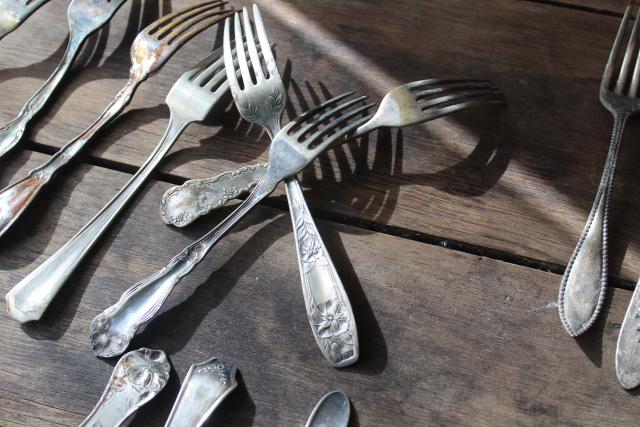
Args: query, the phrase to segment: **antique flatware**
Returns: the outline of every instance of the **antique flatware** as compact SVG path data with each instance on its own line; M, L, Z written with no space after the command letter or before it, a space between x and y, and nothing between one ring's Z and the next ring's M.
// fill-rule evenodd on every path
M407 83L397 87L385 95L374 117L355 132L358 137L380 127L404 127L432 120L458 111L477 107L504 103L504 99L496 87L487 81L448 79L431 79ZM179 186L172 187L165 192L161 200L160 211L164 222L179 227L188 225L200 217L251 190L266 171L267 163L242 167L235 171L227 172L211 178L190 180Z
M62 148L45 163L29 172L26 177L0 191L0 236L4 234L26 209L45 185L50 181L53 176L86 146L95 134L114 120L130 102L138 86L153 73L160 69L169 58L183 45L197 34L229 15L230 10L217 9L227 3L220 0L213 0L189 7L162 17L148 26L138 34L132 45L130 54L132 63L128 81L94 123Z
M0 40L10 33L22 24L27 18L48 1L49 0L0 0Z
M306 204L297 179L294 175L284 180L292 219L305 304L309 321L316 341L326 359L334 366L341 367L355 363L359 356L358 334L354 315L347 294ZM271 51L258 7L253 5L255 26L269 74L266 78L260 64L248 11L243 7L243 27L237 12L234 16L234 34L238 56L238 64L243 86L242 90L236 77L238 69L233 66L230 37L230 18L226 19L224 36L225 62L230 89L236 105L242 117L249 122L261 125L272 139L281 130L281 117L286 101L286 92ZM239 43L246 36L251 64L251 68ZM257 80L254 84L251 73Z
M63 58L52 74L39 90L30 98L20 111L17 117L0 129L0 158L4 155L19 142L23 135L27 125L36 114L41 110L70 68L81 46L90 35L108 22L118 9L124 4L125 0L72 0L67 11L67 15L70 32L67 48Z
M236 374L236 367L232 364L214 357L206 361L191 366L185 379L166 423L164 427L201 427L211 415L215 409L237 385Z
M93 319L90 328L90 335L94 353L99 356L108 357L122 353L140 326L153 318L177 283L194 268L226 233L260 201L272 192L280 181L299 172L330 146L351 134L361 124L368 120L370 116L361 117L371 105L359 105L353 100L345 100L352 93L346 93L333 98L303 114L285 126L274 138L270 146L269 157L269 165L266 173L252 192L236 209L217 226L177 255L162 269L126 290L118 301ZM266 60L267 69L270 73L275 73L275 61ZM327 314L321 321L332 322L331 314ZM334 329L330 327L325 329L329 335ZM366 97L359 97L356 102L362 101ZM334 350L339 352L343 350L337 347Z
M628 307L620 332L617 343L615 364L616 368L616 373L619 383L626 389L632 389L640 385L640 282L636 286Z
M37 320L41 317L55 295L89 250L96 242L123 209L127 202L132 198L155 169L189 123L204 120L218 103L223 99L228 90L221 49L218 49L199 64L182 75L173 86L166 98L170 111L169 125L161 140L142 166L117 194L82 229L54 254L9 291L6 296L8 310L11 317L21 322Z
M619 151L628 118L640 111L640 102L637 97L640 74L640 61L636 62L632 71L631 62L638 52L636 35L640 21L636 19L615 84L613 82L616 65L630 17L633 2L629 2L605 68L599 91L599 99L603 106L612 113L614 120L612 136L601 180L587 221L565 271L560 286L558 303L561 322L568 333L575 337L589 329L595 321L601 309L604 300L607 281L607 244L608 214Z
M170 365L164 352L160 350L152 350L144 348L126 353L117 363L105 390L95 407L87 417L80 425L80 427L116 427L121 425L138 409L156 396L165 386L168 380L170 371Z
M305 426L306 427L346 427L348 423L350 415L350 403L348 397L343 393L339 391L334 391L329 393L320 399L314 408Z

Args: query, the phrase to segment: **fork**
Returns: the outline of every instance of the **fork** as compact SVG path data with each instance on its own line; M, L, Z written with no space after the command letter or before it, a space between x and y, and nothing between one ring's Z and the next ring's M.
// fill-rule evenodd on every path
M22 322L39 320L55 295L89 250L121 212L128 201L132 198L155 169L183 131L190 123L204 120L223 99L228 90L221 49L218 49L193 68L184 73L173 86L165 99L170 111L169 123L164 135L152 153L141 167L113 199L106 204L84 227L53 255L9 291L5 297L10 317Z
M165 267L126 290L118 301L93 319L90 328L90 335L94 354L104 357L114 356L122 353L139 327L153 318L177 283L195 267L225 234L259 202L271 193L279 182L298 173L331 145L348 137L358 126L366 121L370 116L361 117L371 105L355 105L353 100L345 100L352 92L337 96L306 112L282 128L274 137L270 145L268 166L266 173L248 197L225 219L201 238L187 247L172 259ZM320 320L330 322L338 319L331 315L335 313L320 313ZM275 66L275 62L267 61L272 70ZM342 114L332 122L328 120L338 114ZM367 97L358 97L357 102L363 101ZM334 351L341 352L341 348L334 346Z
M640 23L637 18L633 28L616 81L614 82L614 72L634 3L632 0L627 7L605 68L599 91L599 99L603 106L612 113L614 120L612 136L603 172L591 211L561 281L558 302L560 319L567 332L574 337L583 333L593 325L600 311L604 300L607 281L607 243L608 215L619 151L628 117L640 111L640 102L637 97L640 74L640 59L636 61L633 71L631 69L632 58L638 53L636 35Z
M0 158L4 155L19 142L23 135L27 125L32 119L43 107L64 77L70 68L83 42L94 32L105 24L125 2L125 0L72 0L67 12L70 34L68 44L63 58L52 74L44 84L26 103L20 111L17 117L0 129Z
M49 0L0 0L0 40L10 33L23 23L29 16Z
M404 127L428 121L466 109L504 103L504 98L491 82L480 80L444 79L429 79L402 84L385 95L374 117L355 132L359 137L380 127ZM162 196L160 210L164 222L179 227L184 227L210 211L222 206L232 199L237 198L253 188L266 171L266 163L241 167L235 171L223 173L211 178L188 180L184 184L170 188Z
M52 158L42 165L29 172L26 177L0 191L0 237L4 234L25 210L44 186L49 182L56 172L65 165L88 144L94 135L117 117L130 102L138 86L148 78L151 73L155 72L183 45L198 33L220 21L232 11L215 9L227 3L221 0L212 0L174 12L155 21L138 34L132 45L130 54L132 64L127 82L100 116L89 127L58 151Z

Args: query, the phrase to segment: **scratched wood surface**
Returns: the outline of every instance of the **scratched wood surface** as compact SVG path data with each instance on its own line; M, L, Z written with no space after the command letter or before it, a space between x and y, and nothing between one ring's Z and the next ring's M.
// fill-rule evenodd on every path
M189 365L215 355L235 362L241 371L242 384L221 407L212 425L303 425L316 400L329 390L342 389L350 396L355 413L352 425L631 425L639 414L636 399L618 387L613 368L615 340L631 292L616 288L599 326L583 340L574 341L561 330L555 306L557 275L361 229L320 221L319 225L344 280L358 319L363 357L353 368L338 370L328 367L316 347L310 331L299 286L289 216L283 211L262 206L247 217L214 254L178 286L160 315L132 344L136 347L163 348L170 356L174 370L166 390L134 419L134 426L162 426ZM91 319L109 304L114 303L125 288L164 265L169 257L221 218L210 218L183 232L164 226L157 214L158 197L170 185L153 181L128 211L67 284L41 323L20 326L1 311L0 425L77 425L98 399L115 361L97 359L91 354L86 333ZM0 251L3 274L0 290L4 292L64 243L113 193L128 178L127 174L83 164L52 185L58 196L39 205L53 214L42 221L25 220L21 229L12 233ZM22 153L12 162L23 172L44 158L40 153ZM3 183L16 173L16 166L1 175Z
M399 132L386 130L324 156L303 177L311 208L356 224L363 222L395 227L405 233L463 242L485 250L511 254L547 263L558 272L566 264L583 226L596 191L608 145L612 117L597 103L598 82L619 22L618 17L541 3L459 0L378 2L294 1L272 0L261 4L272 41L277 44L278 62L287 83L291 105L284 118L296 115L306 105L353 88L377 100L398 83L429 77L490 78L506 93L507 107L472 111ZM124 83L129 65L128 48L137 30L161 11L174 10L186 4L183 0L171 2L132 1L121 10L108 29L95 37L83 54L81 63L28 137L44 147L60 147L92 121ZM108 160L113 167L129 170L141 164L157 143L167 124L168 110L162 100L178 75L220 43L219 27L196 38L140 89L127 113L87 149L87 156ZM0 88L13 94L0 99L0 120L8 120L48 74L60 56L65 37L64 4L55 0L4 42L0 57ZM206 125L190 126L164 163L161 170L177 179L206 177L266 158L267 136L241 122L232 110ZM635 213L640 206L636 165L640 149L628 136L620 162L610 229L611 275L634 282L640 269L640 219ZM40 40L38 28L52 21L50 38ZM284 208L284 199L275 197L271 201Z
M308 1L258 0L288 89L286 121L311 104L353 88L377 100L398 83L430 77L486 78L494 81L506 94L507 107L471 111L401 131L382 131L326 154L302 176L308 202L321 220L319 226L357 312L363 357L355 367L340 371L329 368L317 350L305 315L284 192L280 189L244 221L172 294L162 314L132 345L166 349L174 367L168 388L133 420L136 426L163 425L189 365L216 355L236 362L242 375L241 386L220 409L212 425L303 425L316 400L331 389L343 389L353 399L353 425L631 425L640 416L635 393L625 393L617 384L613 365L616 337L640 267L640 193L637 189L640 125L630 126L620 162L610 228L611 276L625 280L609 293L605 312L593 331L577 341L568 337L560 324L555 303L560 277L591 207L607 150L612 117L597 102L599 80L626 1L616 0L519 1L489 0ZM116 360L97 360L89 351L87 329L92 318L119 297L124 289L153 272L230 211L225 209L181 231L163 225L158 214L159 197L173 182L209 176L266 158L267 135L241 121L229 107L214 122L190 126L151 181L73 276L40 323L19 326L0 309L0 426L77 425L98 399ZM127 112L96 139L93 146L57 178L0 243L0 290L3 294L59 248L120 188L156 145L169 119L163 97L180 74L221 43L220 27L197 36L139 90ZM0 187L18 179L93 121L127 79L130 45L138 30L163 14L190 4L187 0L130 0L107 28L90 39L66 83L26 137L27 142L0 163ZM65 49L67 1L52 0L0 45L0 123L9 120L51 72Z

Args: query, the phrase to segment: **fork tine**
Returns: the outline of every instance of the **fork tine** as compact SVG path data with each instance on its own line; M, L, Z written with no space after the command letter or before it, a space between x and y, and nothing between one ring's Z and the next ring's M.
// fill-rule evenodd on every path
M491 105L501 105L505 102L503 97L493 95L460 103L438 108L434 108L424 111L428 116L430 121L431 120L448 115L458 111L479 107L483 107Z
M640 76L640 53L636 52L637 56L631 83L629 87L628 96L633 97L637 96L638 89ZM640 9L636 17L636 21L634 27L633 32L634 36L640 23Z
M244 6L243 11L243 22L245 35L249 53L251 59L252 65L256 79L258 83L265 78L260 61L258 55L253 32L247 9Z
M475 97L482 96L486 96L490 95L499 94L498 90L486 90L482 89L480 90L476 90L462 91L454 94L441 96L420 102L418 103L423 110L426 109L440 106L444 104L449 104L453 102L464 100Z
M304 137L308 132L318 127L323 122L336 113L345 109L367 98L364 96L360 96L360 97L352 99L346 102L340 104L339 106L324 113L312 122L303 127L299 130L297 132L300 138Z
M267 70L269 74L269 78L274 75L278 75L278 71L268 38L267 37L265 29L258 6L254 2L253 7L254 21L259 40L260 45L263 53L263 57L265 61Z
M630 16L633 0L631 0L627 6L615 40L606 65L603 75L601 86L602 87L608 90L611 84L616 60L618 56L628 21Z
M465 90L482 90L498 92L500 90L494 86L476 85L462 84L460 85L453 85L438 87L420 91L415 93L414 97L418 100L440 93L459 93Z
M253 84L247 62L246 58L245 51L243 44L243 38L242 29L240 23L239 13L235 13L234 18L234 34L239 68L240 68L243 84L244 89ZM243 9L243 14L245 13L245 9Z
M334 134L331 135L314 147L309 149L311 156L316 156L329 147L337 142L341 139L344 140L340 142L348 142L352 137L357 128L372 118L374 114L367 114L347 126L344 127Z
M636 19L634 24L632 30L627 46L616 85L614 92L617 94L622 94L624 90L625 86L627 82L627 77L633 56L636 51L637 40L636 36L640 20Z
M179 39L183 40L192 38L196 34L200 32L234 13L232 10L217 10L215 11L210 11L199 14L182 23L170 32L166 37L166 42L170 44Z
M323 110L329 106L334 104L339 101L353 94L354 90L349 92L346 92L328 100L308 110L293 120L285 126L288 134L294 134L299 133L299 129L292 133L292 129L293 129L300 125L304 122L310 117Z
M230 88L231 92L235 99L240 90L236 75L236 69L234 63L233 53L231 48L230 33L231 17L226 17L223 37L224 63L228 84Z
M347 113L342 115L331 122L326 126L318 130L310 137L303 142L308 146L312 145L321 137L329 133L334 129L343 125L347 121L372 107L376 103L369 103L361 106ZM350 103L345 103L335 110L343 110L349 107L345 105Z
M490 82L485 80L469 79L425 79L427 80L414 81L403 85L410 90L416 90L421 89L424 87L436 85L463 84L493 84Z
M195 10L195 9L206 8L207 9L215 7L220 6L226 3L221 0L212 0L205 2L201 3L176 11L166 15L155 21L146 28L147 34L152 34L163 26L168 22L172 20L180 15L187 14Z

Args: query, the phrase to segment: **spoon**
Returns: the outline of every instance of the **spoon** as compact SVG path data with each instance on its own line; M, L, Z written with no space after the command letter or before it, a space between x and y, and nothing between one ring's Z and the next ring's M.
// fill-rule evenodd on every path
M311 414L305 426L306 427L346 427L348 423L350 415L350 403L348 397L343 393L339 391L333 391L324 396L316 405Z

